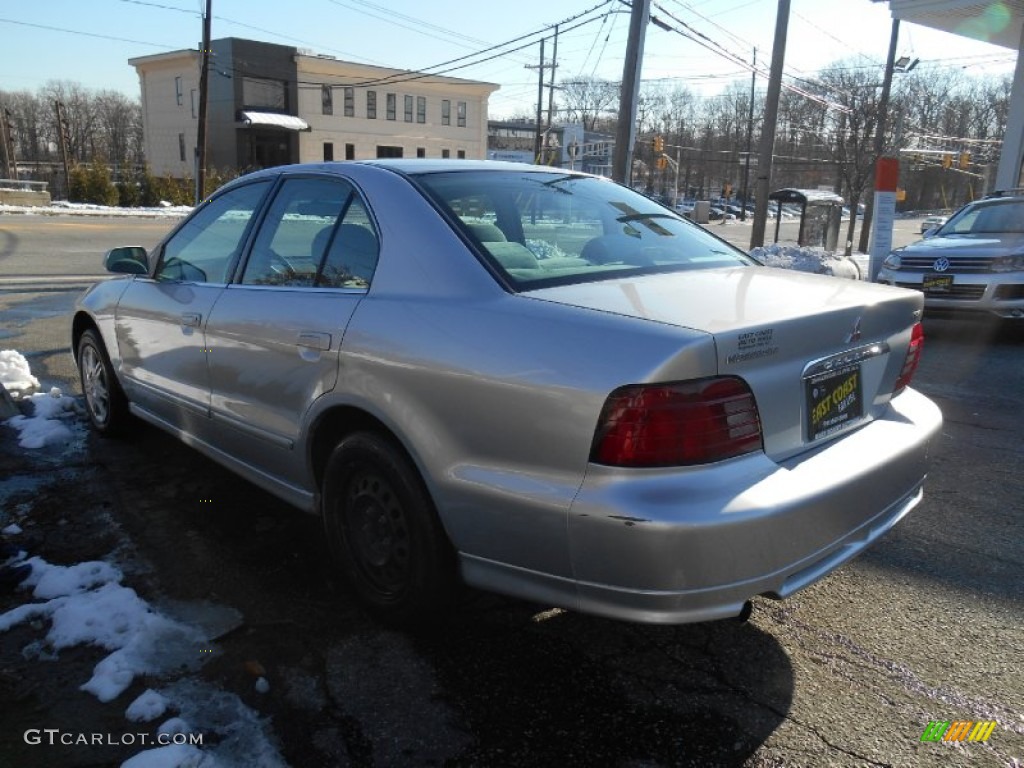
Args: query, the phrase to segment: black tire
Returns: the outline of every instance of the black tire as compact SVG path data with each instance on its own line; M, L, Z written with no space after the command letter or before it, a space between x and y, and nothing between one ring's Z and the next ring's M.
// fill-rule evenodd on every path
M451 606L457 584L454 553L421 478L405 454L389 440L370 431L349 435L336 446L328 460L323 485L322 514L329 547L357 597L370 613L385 623L401 627L421 627L444 615Z
M83 332L78 344L77 359L81 385L86 404L86 411L95 430L105 436L116 436L124 433L130 418L127 399L117 379L102 341L95 330L90 329Z

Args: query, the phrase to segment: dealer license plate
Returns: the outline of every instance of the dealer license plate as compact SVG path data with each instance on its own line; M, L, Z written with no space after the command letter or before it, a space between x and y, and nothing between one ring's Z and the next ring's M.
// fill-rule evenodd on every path
M839 369L818 374L805 379L807 426L806 434L810 441L832 434L862 415L862 381L860 365L850 365Z
M955 278L951 275L926 275L923 279L922 287L925 292L930 293L947 293L951 291Z

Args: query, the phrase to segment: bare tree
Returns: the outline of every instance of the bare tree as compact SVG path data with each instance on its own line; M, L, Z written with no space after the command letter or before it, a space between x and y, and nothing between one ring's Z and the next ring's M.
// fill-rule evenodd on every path
M571 80L560 81L561 99L564 103L562 112L567 122L581 123L585 130L596 130L602 120L607 121L609 110L617 106L619 97L619 83L592 77L579 77Z

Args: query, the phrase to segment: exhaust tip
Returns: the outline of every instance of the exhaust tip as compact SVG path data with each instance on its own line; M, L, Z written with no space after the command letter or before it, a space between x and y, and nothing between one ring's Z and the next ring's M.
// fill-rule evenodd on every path
M745 623L749 621L753 611L753 604L751 600L746 600L740 612L736 617L736 621L740 623Z

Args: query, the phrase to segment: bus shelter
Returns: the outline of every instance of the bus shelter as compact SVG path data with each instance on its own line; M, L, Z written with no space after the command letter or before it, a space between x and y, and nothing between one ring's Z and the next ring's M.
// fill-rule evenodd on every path
M841 223L844 198L830 191L786 188L769 193L769 201L776 201L776 222L774 242L778 243L782 216L782 205L795 205L800 207L799 228L797 242L799 246L822 247L827 251L836 251Z

